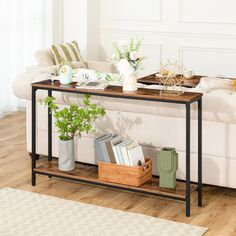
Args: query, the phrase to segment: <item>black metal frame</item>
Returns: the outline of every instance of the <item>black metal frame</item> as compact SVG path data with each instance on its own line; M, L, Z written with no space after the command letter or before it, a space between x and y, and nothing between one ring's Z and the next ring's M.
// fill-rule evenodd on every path
M48 96L52 96L52 91L63 91L59 89L40 87L35 87L32 83L32 186L36 186L36 174L46 175L50 177L55 177L86 183L117 188L118 189L122 189L130 191L153 195L184 201L186 202L186 216L189 217L190 215L190 202L191 188L190 183L191 179L190 166L190 159L191 150L190 152L191 142L191 104L197 101L198 105L198 206L201 207L202 205L202 99L201 97L195 100L188 102L168 100L139 98L135 97L124 96L105 94L96 94L96 92L87 92L88 93L92 95L118 98L135 99L149 101L184 104L186 109L186 196L185 200L177 197L170 196L159 194L153 194L145 192L141 190L135 190L124 187L118 187L113 185L94 182L93 181L79 180L54 174L40 173L35 170L36 166L36 93L38 89L48 91ZM48 108L48 161L52 161L52 115ZM67 91L71 93L76 93L85 94L86 92L82 92L78 90L79 91Z

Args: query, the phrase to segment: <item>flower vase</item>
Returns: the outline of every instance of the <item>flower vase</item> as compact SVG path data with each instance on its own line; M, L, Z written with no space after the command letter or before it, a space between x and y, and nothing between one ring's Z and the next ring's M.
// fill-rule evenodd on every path
M123 82L123 91L136 91L137 89L137 78L135 74L136 73L132 73L129 75L124 77Z
M74 143L74 139L72 139L67 141L59 140L59 170L64 171L70 171L75 169L75 156Z

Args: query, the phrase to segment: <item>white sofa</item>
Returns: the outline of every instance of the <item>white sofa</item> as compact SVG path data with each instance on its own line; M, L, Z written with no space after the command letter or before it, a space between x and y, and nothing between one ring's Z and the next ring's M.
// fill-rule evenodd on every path
M107 112L106 116L98 121L96 125L97 133L93 137L85 135L79 140L77 140L77 160L82 162L96 164L93 141L95 137L106 132L111 132L120 134L138 141L142 144L145 155L151 157L153 161L153 173L157 174L156 162L157 150L165 146L175 147L179 155L179 168L177 175L179 179L185 179L185 109L183 105L138 101L110 98L92 97L93 101L104 106ZM203 78L198 88L188 90L193 91L200 91L204 93L203 100L203 183L234 188L236 188L236 95L232 88L230 81L210 78ZM31 83L43 79L50 78L50 69L45 67L40 66L30 70L19 76L14 82L13 89L16 96L25 100L27 118L26 122L27 126L27 150L31 153ZM47 155L47 109L38 103L37 106L37 154ZM191 181L197 181L197 132L196 105L192 105L191 138ZM72 102L76 102L83 97L79 95L68 94L56 92L52 94L57 98L57 103L63 106ZM111 72L115 69L112 64L99 62L88 62L89 68L96 69L103 71ZM58 157L58 142L56 129L53 126L53 156ZM45 92L37 91L37 98L39 100L46 96ZM139 85L143 87L147 85Z

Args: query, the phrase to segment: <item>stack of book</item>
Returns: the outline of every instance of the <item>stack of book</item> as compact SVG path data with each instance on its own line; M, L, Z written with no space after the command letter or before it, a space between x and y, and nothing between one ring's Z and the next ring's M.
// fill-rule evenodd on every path
M121 165L134 166L140 166L144 164L145 160L141 146L137 142L130 139L125 139L123 140L121 136L117 135L107 134L100 137L95 140L95 151L98 161L107 162L113 163Z

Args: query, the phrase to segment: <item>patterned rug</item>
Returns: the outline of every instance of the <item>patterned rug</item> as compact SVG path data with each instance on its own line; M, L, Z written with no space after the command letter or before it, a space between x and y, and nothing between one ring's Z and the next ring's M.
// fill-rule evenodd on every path
M207 230L207 228L199 227L186 224L169 221L140 214L131 213L72 201L57 198L10 188L4 188L0 190L0 236L7 236L64 236L132 236L150 236L154 235L162 236L166 235L185 236L196 236L203 235Z

